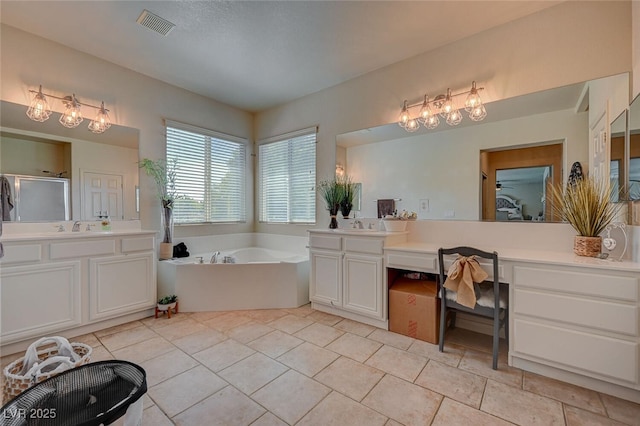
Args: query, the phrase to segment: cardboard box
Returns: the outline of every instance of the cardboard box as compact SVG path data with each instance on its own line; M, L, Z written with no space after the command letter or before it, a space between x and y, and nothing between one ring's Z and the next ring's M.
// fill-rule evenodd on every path
M440 306L440 300L437 296L437 285L435 281L417 280L399 276L393 283L389 290L389 330L401 334L405 335L434 344L439 344Z

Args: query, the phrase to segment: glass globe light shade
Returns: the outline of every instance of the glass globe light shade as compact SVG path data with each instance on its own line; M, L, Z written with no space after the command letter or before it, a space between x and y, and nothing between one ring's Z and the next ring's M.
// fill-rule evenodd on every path
M433 114L434 115L429 116L427 120L424 122L425 126L429 129L434 129L439 125L440 121L437 115Z
M426 124L430 117L434 116L434 113L432 109L427 96L425 95L424 101L419 114L420 118L421 121Z
M448 118L448 117L452 111L456 110L456 108L452 98L450 89L447 89L447 94L440 108L440 115L444 118Z
M404 104L402 110L399 116L398 123L401 127L406 128L408 123L411 119L408 108L407 102L405 99Z
M42 88L41 85L38 92L34 97L26 113L29 118L35 121L42 122L48 120L51 114L51 109L44 94L42 92Z
M409 119L405 128L406 131L410 132L414 132L418 130L419 126L417 119L412 118L410 119Z
M447 116L446 120L447 124L451 125L452 126L458 125L462 120L462 115L459 110L455 109L454 108Z
M472 84L472 87L469 94L466 99L465 104L465 110L471 113L474 108L482 106L482 101L477 90L475 80Z

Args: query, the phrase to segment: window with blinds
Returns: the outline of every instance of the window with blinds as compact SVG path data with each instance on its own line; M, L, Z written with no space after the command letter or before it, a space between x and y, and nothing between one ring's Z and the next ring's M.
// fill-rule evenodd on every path
M246 140L178 123L166 122L166 150L167 164L175 164L175 190L177 197L173 208L175 224L200 223L244 222L246 218L245 195Z
M284 223L315 223L316 194L315 190L316 168L316 127L271 139L259 145L259 220L263 222Z

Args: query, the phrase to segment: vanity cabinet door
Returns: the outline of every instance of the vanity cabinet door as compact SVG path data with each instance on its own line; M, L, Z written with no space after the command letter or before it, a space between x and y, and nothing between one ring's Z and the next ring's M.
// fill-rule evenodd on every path
M156 294L156 281L154 271L154 252L149 252L89 259L90 274L89 281L89 320L93 321L113 317L146 309L155 306Z
M352 312L373 317L377 319L383 319L383 273L382 258L379 256L369 256L347 253L344 257L343 292L343 308Z
M310 250L311 269L310 280L310 301L338 307L342 306L342 252L319 250Z
M9 343L61 331L81 324L81 261L68 261L36 265L9 267L2 267L0 277L1 282L0 291L0 297L3 302L0 319L2 343Z

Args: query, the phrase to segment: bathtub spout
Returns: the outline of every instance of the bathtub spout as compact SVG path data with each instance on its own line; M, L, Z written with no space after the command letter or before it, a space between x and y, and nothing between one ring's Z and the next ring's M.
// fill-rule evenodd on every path
M215 251L217 252L214 252L209 262L213 264L218 263L218 256L222 255L221 254L220 251Z

